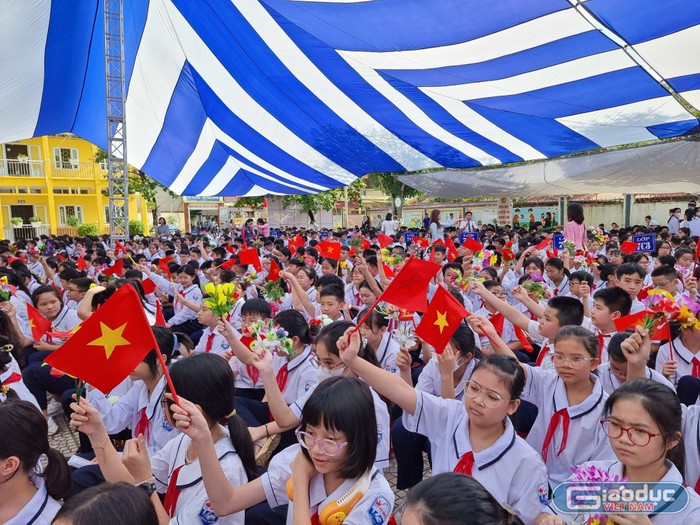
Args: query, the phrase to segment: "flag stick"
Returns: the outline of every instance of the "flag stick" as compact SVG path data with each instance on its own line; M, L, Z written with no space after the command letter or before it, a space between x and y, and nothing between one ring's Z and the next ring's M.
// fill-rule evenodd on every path
M674 359L674 350L673 337L670 330L670 325L669 328L669 344L670 360L673 361Z
M372 312L378 305L380 303L383 296L383 292L376 300L374 303L365 314L359 321L357 325L353 330L352 333L353 333L357 332L362 324L367 320L369 316Z
M159 361L163 370L164 375L170 391L173 397L173 401L180 407L179 399L176 392L171 379L168 368L156 340L156 346L155 350Z

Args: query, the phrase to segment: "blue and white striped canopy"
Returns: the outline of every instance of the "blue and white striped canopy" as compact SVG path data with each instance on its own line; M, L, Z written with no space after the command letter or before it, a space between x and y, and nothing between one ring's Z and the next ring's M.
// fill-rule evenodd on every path
M548 158L610 146L692 133L699 122L669 90L700 108L700 3L696 0L295 0L124 0L125 63L128 91L126 107L129 162L181 195L247 195L312 193L346 184L369 172L409 172L437 168L466 168ZM0 142L70 131L103 147L106 143L104 57L102 3L95 0L0 0Z

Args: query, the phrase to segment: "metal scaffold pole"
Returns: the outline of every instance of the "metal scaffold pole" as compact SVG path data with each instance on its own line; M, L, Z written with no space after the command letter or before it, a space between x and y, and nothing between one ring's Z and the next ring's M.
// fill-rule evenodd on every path
M124 43L123 38L123 0L104 0L105 77L106 81L107 151L109 194L109 220L111 241L129 239L128 176L125 111Z

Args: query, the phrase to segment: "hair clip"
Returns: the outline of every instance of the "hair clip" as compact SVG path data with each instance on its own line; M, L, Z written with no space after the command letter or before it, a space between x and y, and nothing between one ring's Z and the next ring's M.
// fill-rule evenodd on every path
M7 345L0 346L0 352L10 352L14 349L14 345L10 344L5 344Z

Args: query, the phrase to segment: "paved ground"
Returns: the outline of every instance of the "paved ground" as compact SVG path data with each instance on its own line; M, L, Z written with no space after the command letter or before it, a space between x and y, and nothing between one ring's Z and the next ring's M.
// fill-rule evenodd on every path
M59 427L59 432L49 438L51 447L56 449L63 453L67 458L74 454L78 447L78 438L76 433L68 426L65 418L61 416L53 416ZM396 490L396 463L392 456L389 469L385 470L385 475L390 484L393 488L396 496L395 509L401 509L405 496L405 491ZM424 475L429 477L430 473L429 466L426 459L425 464L425 470Z

